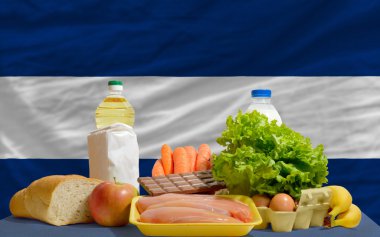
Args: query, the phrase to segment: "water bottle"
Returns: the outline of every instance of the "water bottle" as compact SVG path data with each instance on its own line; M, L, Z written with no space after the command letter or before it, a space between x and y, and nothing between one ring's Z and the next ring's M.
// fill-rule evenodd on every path
M255 110L267 116L269 121L275 120L277 121L277 125L279 126L283 123L282 122L281 118L278 112L271 102L271 90L267 89L256 89L251 91L252 101L248 108L245 112L251 112Z
M109 94L100 104L97 108L95 115L96 125L97 129L111 125L115 123L123 123L133 127L135 119L135 113L134 109L127 99L122 95L123 89L123 83L120 81L109 81L108 84Z

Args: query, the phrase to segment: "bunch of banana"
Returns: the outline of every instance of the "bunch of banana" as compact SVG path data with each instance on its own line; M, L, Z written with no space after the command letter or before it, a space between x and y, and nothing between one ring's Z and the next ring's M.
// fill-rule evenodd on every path
M348 228L353 228L359 225L361 218L361 212L359 208L354 204L352 204L352 197L348 190L341 186L327 186L331 191L331 199L330 203L331 211L327 214L329 214L331 223L331 227L338 226L342 226Z

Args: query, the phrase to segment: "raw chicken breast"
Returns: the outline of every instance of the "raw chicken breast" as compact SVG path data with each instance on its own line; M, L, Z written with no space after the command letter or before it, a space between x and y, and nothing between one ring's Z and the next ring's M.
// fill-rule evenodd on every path
M225 198L216 197L214 200L210 200L204 201L204 205L205 204L209 205L215 208L221 208L229 212L231 216L240 220L244 222L252 222L253 220L253 215L247 205L238 201L236 201Z
M143 212L140 216L140 221L146 223L241 223L241 221L229 216L224 215L201 209L188 207L161 207L159 208L149 209Z
M247 205L238 201L233 200L212 195L205 195L183 194L164 194L164 195L152 197L144 197L140 198L136 205L141 214L151 206L158 205L161 207L167 206L184 207L189 207L198 208L206 210L213 210L218 213L222 214L222 212L229 216L234 217L244 222L251 222L253 219L253 215ZM169 202L177 202L174 204L164 204Z
M231 216L229 212L226 210L222 208L214 207L211 205L199 203L192 201L184 200L181 200L177 201L170 201L152 205L148 206L146 210L147 210L164 207L188 207L206 210L212 212L229 216Z
M202 202L206 200L213 199L216 197L212 195L206 195L186 194L179 194L167 193L169 194L164 194L159 196L149 197L141 197L138 201L136 205L139 212L141 213L146 210L149 206L162 203L164 202L173 201L180 201L184 200L194 202L194 203L198 202Z

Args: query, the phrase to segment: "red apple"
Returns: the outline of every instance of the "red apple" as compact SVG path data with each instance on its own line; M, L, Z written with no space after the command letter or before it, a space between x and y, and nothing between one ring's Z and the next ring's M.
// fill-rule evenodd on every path
M96 223L103 226L121 226L129 224L129 216L131 204L133 197L137 196L138 192L136 188L130 184L124 183L126 184L118 183L104 182L97 185L89 197L88 201L90 212Z

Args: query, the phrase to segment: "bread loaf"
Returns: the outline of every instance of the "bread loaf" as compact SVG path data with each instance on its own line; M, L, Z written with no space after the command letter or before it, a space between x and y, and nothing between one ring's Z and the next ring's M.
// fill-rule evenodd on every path
M87 200L93 189L102 181L95 179L91 179L78 175L52 175L33 181L28 187L17 192L12 198L9 205L11 213L16 217L31 218L39 220L57 226L79 223L88 223L93 221L88 206Z

